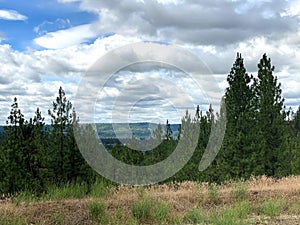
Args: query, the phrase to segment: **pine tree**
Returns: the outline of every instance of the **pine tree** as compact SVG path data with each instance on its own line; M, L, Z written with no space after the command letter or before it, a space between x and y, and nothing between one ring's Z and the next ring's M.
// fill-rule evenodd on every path
M278 160L278 155L283 153L278 151L283 141L284 123L284 118L286 114L282 113L284 100L281 96L282 91L281 88L281 84L277 82L277 77L273 75L275 67L271 65L271 60L265 53L261 59L258 65L258 78L255 89L257 98L257 128L258 126L257 132L259 136L259 145L258 147L259 151L257 155L256 161L260 168L259 172L269 176L274 176L277 174Z
M13 193L20 190L24 189L26 182L26 174L24 162L23 157L24 143L24 139L22 131L25 121L24 116L21 112L21 109L19 108L17 98L14 98L14 101L11 107L10 115L8 116L7 125L5 129L7 133L7 139L4 145L5 157L5 169L4 167L5 175L5 187L6 193Z
M172 134L172 130L168 120L166 121L165 134L165 138L168 142L169 141L173 140Z
M225 100L227 120L226 131L222 153L224 157L224 170L230 178L250 177L251 173L251 162L250 160L252 152L251 147L252 138L251 134L251 130L253 126L254 104L254 93L251 84L253 77L247 74L244 64L244 61L240 53L237 53L237 57L227 78L229 86L226 90L225 95Z
M53 110L48 109L48 113L51 117L51 123L52 129L50 133L51 144L50 148L52 156L52 161L49 166L51 167L53 172L56 176L57 183L61 183L67 179L65 171L66 158L67 138L67 131L68 125L72 123L72 106L71 102L67 100L64 90L60 86L59 90L58 95L55 102L53 102Z

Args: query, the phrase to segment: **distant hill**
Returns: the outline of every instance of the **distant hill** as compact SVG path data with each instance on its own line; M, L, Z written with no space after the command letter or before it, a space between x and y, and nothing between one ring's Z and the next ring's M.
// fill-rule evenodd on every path
M151 137L153 133L153 131L157 128L158 124L144 122L142 123L131 123L129 124L129 128L130 130L128 132L128 124L124 123L117 123L113 124L109 123L102 123L96 124L97 131L100 138L116 138L116 134L121 139L131 138L131 133L136 137L140 139L147 139ZM177 139L179 124L171 124L171 129L173 133L173 137ZM162 125L162 127L163 133L165 129L165 125Z
M141 122L143 123L131 123L129 124L130 132L127 130L128 126L126 123L117 123L113 124L111 123L100 123L96 124L98 135L101 139L111 139L109 138L115 139L117 135L121 139L131 138L131 135L129 138L128 136L131 132L134 136L140 139L147 139L151 137L154 130L157 128L158 124L145 122ZM173 133L173 137L177 139L179 124L171 124L171 129ZM47 130L51 129L51 125L45 125L45 129ZM4 130L3 126L0 126L0 132L4 132ZM165 131L165 126L164 124L160 126L162 126L163 132Z

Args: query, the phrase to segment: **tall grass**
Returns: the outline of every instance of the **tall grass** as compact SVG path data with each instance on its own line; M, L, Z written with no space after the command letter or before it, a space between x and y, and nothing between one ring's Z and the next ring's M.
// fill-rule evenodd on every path
M81 198L86 197L88 189L87 185L85 184L69 184L69 183L62 186L61 187L55 186L49 186L46 192L41 198L43 200L59 200L73 198Z
M107 207L106 204L105 204L101 202L92 202L88 204L88 206L89 218L93 221L99 224L107 224L109 222L109 218L106 212Z
M245 182L240 181L236 183L235 182L232 192L232 196L235 200L239 201L243 201L248 199L249 188L247 183Z
M12 213L8 213L0 212L0 224L3 225L24 225L28 224L25 218L21 218L18 216Z
M183 217L183 221L186 223L191 224L204 224L208 222L208 218L205 214L205 213L202 209L198 208L194 208L186 212Z
M271 199L262 203L258 206L258 212L259 214L268 216L272 218L273 219L281 214L281 213L284 209L286 204L284 200L282 199Z
M168 203L160 201L155 201L149 198L149 197L145 197L140 200L134 203L133 204L131 208L132 214L135 219L140 223L146 223L150 221L155 221L156 223L154 224L166 224L169 219L170 207Z
M245 222L251 211L251 207L249 202L245 201L244 201L233 205L234 206L224 208L218 211L213 212L211 216L210 217L210 223L216 225L239 225L246 224L246 222Z

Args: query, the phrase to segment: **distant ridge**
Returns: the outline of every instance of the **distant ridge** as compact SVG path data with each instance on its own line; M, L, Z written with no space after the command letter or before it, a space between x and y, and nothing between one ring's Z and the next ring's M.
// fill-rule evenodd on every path
M105 139L116 138L116 134L115 131L117 132L118 136L118 138L128 138L128 133L125 128L128 124L126 123L95 123L99 137ZM130 132L136 137L140 139L147 139L151 137L154 130L157 128L158 124L154 123L146 122L140 122L136 123L129 123ZM172 132L173 138L177 138L178 132L179 124L170 124L170 125ZM45 125L45 130L47 130L51 129L51 125ZM4 126L0 126L0 132L5 132L4 130ZM165 131L165 124L161 124L163 132Z

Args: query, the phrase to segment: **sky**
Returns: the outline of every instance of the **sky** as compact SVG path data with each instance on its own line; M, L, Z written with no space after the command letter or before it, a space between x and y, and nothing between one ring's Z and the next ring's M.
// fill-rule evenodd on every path
M217 83L219 88L224 92L227 85L226 78L235 59L237 51L241 53L248 73L256 76L259 59L266 53L275 67L275 74L281 84L286 107L292 107L295 111L300 104L300 0L217 0L213 1L185 0L61 0L30 1L0 0L0 124L5 124L14 97L18 98L19 105L26 119L33 117L36 107L40 108L47 122L49 122L48 109L52 109L52 103L56 98L60 85L65 90L67 98L72 102L75 109L83 106L76 99L78 88L89 70L99 58L104 57L110 52L128 45L141 42L169 46L177 46L197 56L209 68L211 81ZM189 75L177 68L159 64L151 65L142 62L138 65L122 68L110 77L103 87L98 87L99 91L93 109L85 109L94 113L90 121L99 122L128 122L139 122L144 121L165 123L167 118L172 123L179 123L186 109L193 110L198 103L202 110L206 111L209 103L217 104L218 100L207 97L205 91L199 90ZM188 65L191 58L183 57L182 61ZM169 55L175 60L178 55ZM128 58L134 57L134 51Z

